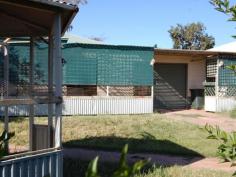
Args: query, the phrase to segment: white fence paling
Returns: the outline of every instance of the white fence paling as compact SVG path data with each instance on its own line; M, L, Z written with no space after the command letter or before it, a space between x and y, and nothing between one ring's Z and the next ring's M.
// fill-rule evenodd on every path
M87 115L108 114L146 114L153 113L153 97L123 97L115 96L113 97L63 97L63 115ZM9 116L29 116L29 106L23 105L13 106L9 107ZM48 114L47 105L36 105L35 108L35 116L44 116ZM4 115L4 111L3 106L0 110L0 115Z

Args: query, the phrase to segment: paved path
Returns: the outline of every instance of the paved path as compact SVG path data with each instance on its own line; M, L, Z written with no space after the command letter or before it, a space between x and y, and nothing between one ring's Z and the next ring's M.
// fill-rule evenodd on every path
M190 158L188 157L174 156L155 154L148 154L139 153L135 154L128 154L127 159L128 163L132 163L138 160L148 159L150 158L151 159L151 163L159 165L168 166L172 166L176 165L189 167L197 169L205 169L220 170L225 171L232 172L236 171L236 167L231 167L231 163L220 163L218 159L216 158L208 158L194 157ZM119 161L120 153L116 152L101 151L95 150L88 150L76 148L65 148L63 151L64 157L74 159L79 159L89 161L93 159L97 156L99 156L99 160L105 162L117 162Z
M233 132L231 131L236 131L236 119L233 119L223 115L207 112L206 112L202 110L194 110L190 109L192 110L186 110L178 111L163 113L163 115L170 119L176 120L179 121L184 121L195 124L203 126L207 123L214 126L217 125L226 131Z

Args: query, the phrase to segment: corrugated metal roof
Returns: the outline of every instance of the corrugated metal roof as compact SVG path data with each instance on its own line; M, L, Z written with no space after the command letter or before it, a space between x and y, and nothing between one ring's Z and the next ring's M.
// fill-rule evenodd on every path
M67 43L73 43L88 44L103 44L103 42L94 40L88 38L84 38L77 35L74 35L67 33L61 38L64 39L64 38L67 39Z
M219 46L208 50L208 51L212 51L225 52L229 52L236 53L236 41L232 42Z
M64 4L66 6L74 6L79 5L77 4L81 1L79 0L29 0L31 1L45 4L54 5L52 4L59 6L57 5L62 5L63 8Z
M234 52L226 51L210 50L190 50L174 49L162 49L156 48L155 51L155 55L181 55L192 56L190 55L195 56L202 56L219 55L236 55L236 53Z
M49 1L57 3L61 3L69 5L76 5L81 1L77 0L47 0Z

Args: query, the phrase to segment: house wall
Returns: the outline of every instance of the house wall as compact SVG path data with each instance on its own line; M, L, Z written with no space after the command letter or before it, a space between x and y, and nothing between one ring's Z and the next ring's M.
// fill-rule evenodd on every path
M155 61L158 63L183 63L188 65L187 82L187 96L189 97L191 96L190 89L204 89L203 83L205 80L206 71L205 58L188 56L184 56L166 55L162 55L158 54L160 55L155 55Z

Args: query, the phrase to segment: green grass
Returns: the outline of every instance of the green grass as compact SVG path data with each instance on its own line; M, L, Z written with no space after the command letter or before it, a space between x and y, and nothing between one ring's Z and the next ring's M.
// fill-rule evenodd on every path
M209 170L205 170L201 169L202 170L196 170L188 168L180 167L174 166L176 167L164 168L157 168L147 173L138 175L135 177L232 177L232 173L220 171Z
M129 152L147 152L180 155L196 156L200 155L207 156L215 156L216 152L217 142L213 140L206 140L207 135L208 134L198 128L200 127L184 122L179 122L163 118L160 114L153 114L148 115L122 116L89 116L63 117L63 138L64 146L69 147L77 147L118 151L127 143L129 144ZM28 119L17 119L17 121L12 121L10 124L10 130L16 132L16 136L11 140L11 144L23 146L28 145ZM38 123L46 123L46 118L39 118Z
M165 167L167 168L161 167L148 167L148 166L143 169L140 174L139 174L134 177L231 177L232 173L228 172L209 170L205 170L201 169L201 170L192 169L185 167L173 166L175 167ZM74 160L68 159L64 159L64 177L84 177L86 171L89 163L88 161ZM114 163L110 163L102 162L99 161L98 166L98 171L101 176L102 177L110 177L112 173L116 170L118 164Z

